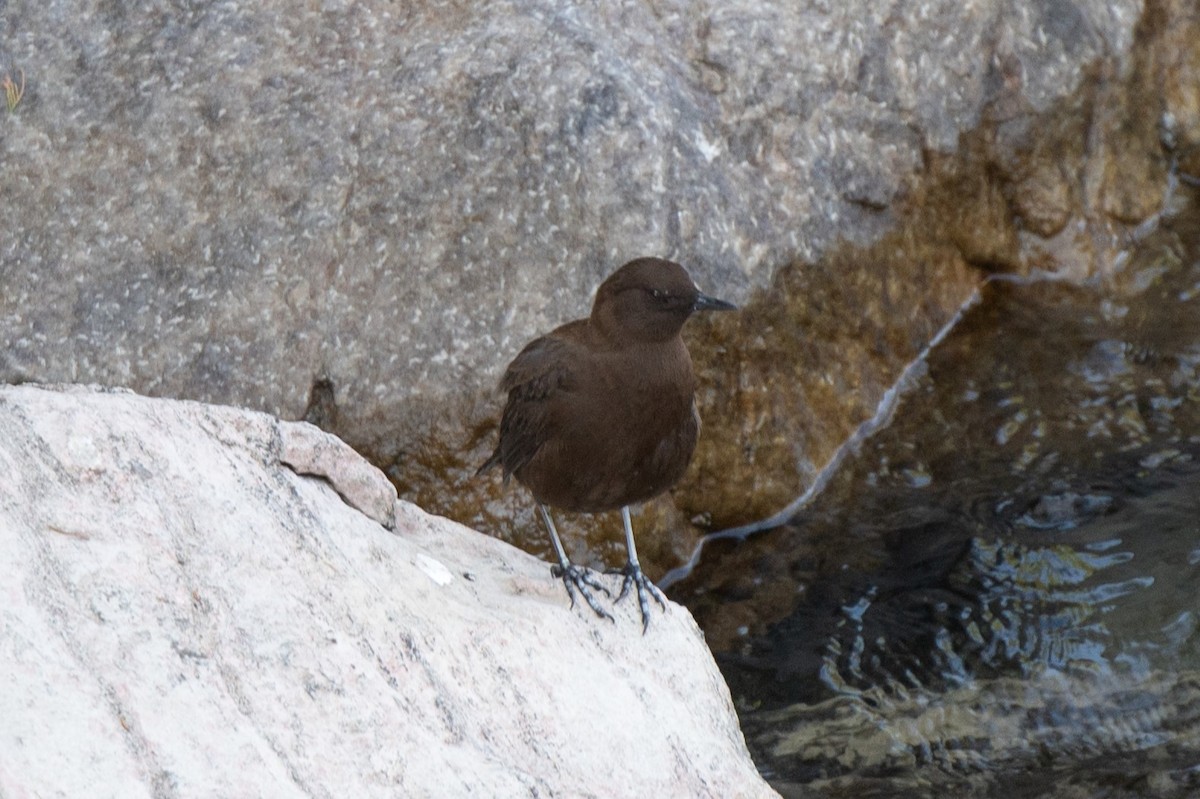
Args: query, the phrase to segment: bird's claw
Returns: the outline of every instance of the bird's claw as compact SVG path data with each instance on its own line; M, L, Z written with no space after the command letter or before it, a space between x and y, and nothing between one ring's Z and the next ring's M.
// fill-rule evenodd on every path
M648 595L656 601L665 612L666 608L666 598L658 587L646 577L637 564L631 562L626 564L622 569L610 571L613 573L623 575L624 579L621 590L614 603L622 600L629 591L631 585L635 586L637 594L643 625L643 635L648 630L650 615Z
M574 608L576 599L574 592L578 591L590 608L599 616L615 622L613 616L599 605L589 589L594 589L598 590L607 596L611 597L609 590L598 581L591 571L586 568L570 563L552 566L552 573L554 577L562 579L571 601L571 607Z

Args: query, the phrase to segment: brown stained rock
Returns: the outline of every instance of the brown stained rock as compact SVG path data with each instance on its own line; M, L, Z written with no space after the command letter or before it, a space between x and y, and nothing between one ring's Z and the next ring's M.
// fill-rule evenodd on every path
M1079 211L1080 188L1076 173L1083 161L1086 121L1081 109L1076 108L1051 123L1052 129L1038 136L1032 143L1032 150L1018 150L1006 161L1009 166L1007 189L1013 211L1027 231L1042 239L1048 239L1059 234ZM997 126L997 146L1004 147L1005 125Z
M1200 48L1196 41L1196 31L1200 24L1197 20L1198 13L1190 0L1158 3L1164 10L1164 23L1157 32L1162 43L1151 51L1157 56L1152 61L1150 79L1161 88L1162 100L1166 114L1163 126L1164 137L1178 159L1178 169L1200 179ZM1191 21L1181 23L1181 18Z
M861 253L849 252L827 264L794 266L780 273L775 289L756 298L728 331L719 319L701 329L722 338L721 353L702 345L694 347L702 383L702 416L707 420L693 467L675 495L686 515L709 513L715 530L775 514L806 488L844 440L875 411L876 405L903 368L970 295L980 278L946 245L905 253L904 242L888 236L880 246Z
M1164 43L1165 26L1177 23L1168 17L1166 6L1151 2L1147 8L1136 31L1132 62L1128 77L1114 74L1101 84L1096 111L1100 156L1092 162L1100 164L1098 210L1114 222L1135 224L1145 219L1161 207L1168 166L1160 137L1165 110L1163 79L1155 65L1164 55L1160 48Z

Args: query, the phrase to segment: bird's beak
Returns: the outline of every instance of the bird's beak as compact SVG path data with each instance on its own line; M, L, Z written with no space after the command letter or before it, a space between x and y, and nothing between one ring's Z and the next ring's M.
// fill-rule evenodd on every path
M731 303L700 293L697 296L692 306L692 311L721 310L737 310L737 306Z

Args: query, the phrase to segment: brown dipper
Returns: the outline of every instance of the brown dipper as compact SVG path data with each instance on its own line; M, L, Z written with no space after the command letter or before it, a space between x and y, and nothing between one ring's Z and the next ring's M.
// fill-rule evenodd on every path
M680 264L657 258L640 258L624 265L599 286L589 318L572 321L529 343L509 365L500 385L507 395L497 447L478 473L501 464L506 479L512 474L532 492L559 560L555 575L562 578L573 605L577 589L597 615L612 618L595 600L588 587L609 593L586 568L570 563L546 506L568 511L594 513L621 509L628 557L618 602L635 585L645 630L649 623L648 591L665 609L663 594L640 570L628 508L667 491L683 476L693 453L700 425L694 401L695 381L691 360L679 332L694 311L735 309L733 304L704 295Z

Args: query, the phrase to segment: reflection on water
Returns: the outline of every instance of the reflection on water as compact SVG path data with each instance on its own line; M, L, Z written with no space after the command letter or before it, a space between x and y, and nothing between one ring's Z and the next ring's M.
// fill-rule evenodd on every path
M748 741L763 773L787 796L951 796L1200 796L1200 413L1200 224L1194 214L1179 218L1147 239L1114 279L1098 286L995 281L934 353L887 428L876 433L847 461L822 493L787 525L739 543L716 542L674 594L689 605L710 638L739 707Z

